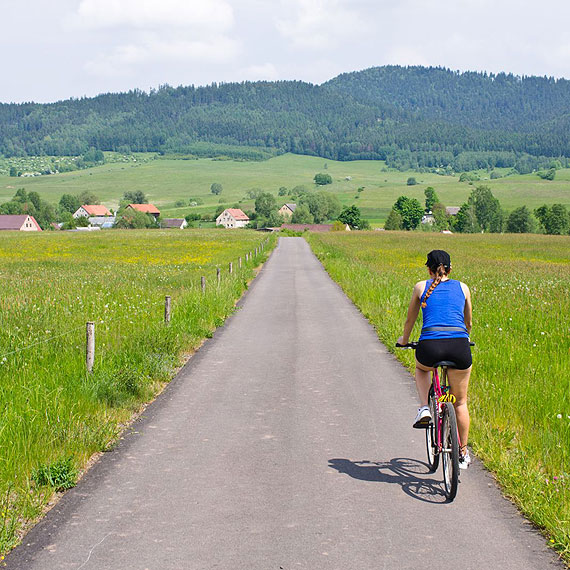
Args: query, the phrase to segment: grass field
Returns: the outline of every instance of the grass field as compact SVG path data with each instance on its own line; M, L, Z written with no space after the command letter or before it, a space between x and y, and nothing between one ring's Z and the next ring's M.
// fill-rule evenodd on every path
M376 328L379 337L399 358L413 369L413 353L392 348L402 330L412 289L417 281L428 278L424 265L426 253L432 249L445 249L451 253L454 277L468 284L472 292L474 311L472 338L476 343L470 394L472 425L470 443L476 453L496 475L504 490L530 519L546 532L551 544L570 562L570 379L569 375L570 335L570 238L549 236L438 235L428 234L367 232L358 234L313 234L307 239L328 271ZM418 338L421 325L417 322L413 338ZM425 451L418 445L419 457Z
M457 177L451 177L411 172L385 171L385 164L380 161L338 162L315 157L287 154L261 162L241 162L206 159L194 160L174 160L166 157L152 160L153 155L139 155L137 162L116 162L93 168L61 174L29 178L12 178L0 175L0 203L9 200L18 188L39 192L43 198L56 204L63 193L77 194L85 190L93 191L107 207L116 208L119 200L125 191L142 190L161 210L168 217L183 216L191 212L213 212L220 202L228 206L240 201L243 209L253 209L253 201L245 196L248 191L257 188L276 194L282 185L290 189L299 184L314 189L313 176L319 172L326 172L332 176L334 184L323 186L324 190L335 193L343 205L357 204L365 217L375 225L382 225L398 195L404 194L424 202L424 189L429 185L434 187L440 198L448 206L460 206L468 197L473 187L479 184L487 184L507 211L526 204L531 209L545 203L552 204L558 202L570 207L570 169L559 170L554 181L541 180L536 174L510 176L495 180L485 180L489 173L480 171L481 182L460 183ZM175 208L176 201L182 200L188 203L190 198L200 198L204 202L203 206ZM209 191L213 182L220 182L224 189L221 196L215 196ZM406 181L411 176L415 177L419 184L407 187ZM291 201L286 197L278 197L279 202ZM356 191L360 187L366 188L361 192Z
M95 234L49 233L32 235L13 232L3 234L0 243L0 401L2 405L0 427L0 553L15 545L22 529L39 515L55 490L73 486L77 473L94 453L108 449L123 426L143 404L153 398L191 350L197 347L231 312L254 273L254 267L263 260L275 238L271 237L263 253L245 263L245 256L257 248L268 235L250 231L188 230L99 232ZM95 321L96 354L93 374L85 372L85 322ZM172 319L169 325L164 324L165 295L172 296ZM201 293L201 276L206 276L206 294ZM217 286L216 267L221 267L221 283ZM228 262L232 261L234 270L230 276ZM244 262L239 269L238 257Z

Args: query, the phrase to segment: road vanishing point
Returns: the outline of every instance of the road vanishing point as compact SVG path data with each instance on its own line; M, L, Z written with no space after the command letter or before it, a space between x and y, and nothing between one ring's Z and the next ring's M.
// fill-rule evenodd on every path
M520 570L565 568L537 532L500 493L493 479L477 460L462 476L456 501L445 503L440 469L434 475L428 471L423 431L410 427L418 407L412 378L379 341L374 329L329 277L303 238L282 238L234 314L198 352L124 436L30 532L6 560L8 570L226 570L333 570L446 568Z

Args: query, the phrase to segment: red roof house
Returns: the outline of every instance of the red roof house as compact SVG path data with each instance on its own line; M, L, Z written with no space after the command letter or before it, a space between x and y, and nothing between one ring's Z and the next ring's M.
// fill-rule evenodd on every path
M241 209L233 208L228 208L223 211L216 219L216 225L222 225L227 228L233 228L244 227L249 223L249 218Z
M126 207L143 213L152 215L157 219L160 215L160 211L152 204L130 204Z
M73 215L74 218L82 217L105 216L112 216L111 212L103 205L82 205Z
M25 215L0 215L0 230L29 231L43 231L33 216L23 214Z

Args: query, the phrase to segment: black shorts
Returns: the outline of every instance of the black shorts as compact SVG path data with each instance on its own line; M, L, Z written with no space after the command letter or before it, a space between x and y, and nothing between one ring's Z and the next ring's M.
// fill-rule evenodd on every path
M416 358L423 366L432 367L437 362L446 360L455 362L457 369L464 370L469 368L472 364L472 356L468 338L450 338L448 339L437 339L421 340L418 344L416 351Z

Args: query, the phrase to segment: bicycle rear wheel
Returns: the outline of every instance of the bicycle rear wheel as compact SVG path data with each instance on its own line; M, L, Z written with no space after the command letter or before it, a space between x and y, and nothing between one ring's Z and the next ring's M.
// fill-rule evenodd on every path
M457 425L455 410L453 406L449 401L444 404L442 430L442 461L444 480L445 494L448 501L452 501L456 497L459 477L459 447Z
M439 464L439 451L437 448L438 410L433 387L432 385L429 392L428 403L432 419L426 430L426 445L428 464L430 471L434 473L437 469Z

